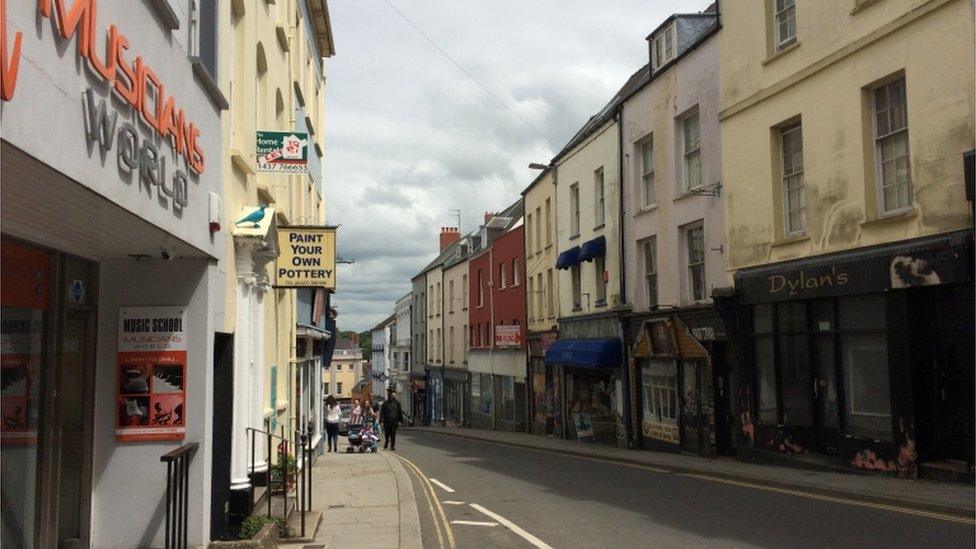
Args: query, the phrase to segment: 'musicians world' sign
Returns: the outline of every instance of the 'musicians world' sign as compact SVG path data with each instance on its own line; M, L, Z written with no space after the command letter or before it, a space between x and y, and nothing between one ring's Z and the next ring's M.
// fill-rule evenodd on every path
M287 288L292 287L322 287L335 290L336 242L336 227L308 226L285 226L278 228L277 234L279 251L275 269L275 286Z

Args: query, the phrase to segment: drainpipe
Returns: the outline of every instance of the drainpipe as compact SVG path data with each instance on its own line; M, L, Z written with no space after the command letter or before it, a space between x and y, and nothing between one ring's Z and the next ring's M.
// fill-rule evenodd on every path
M495 323L494 310L494 280L493 241L489 246L489 296L490 326L488 333L489 338L488 357L492 372L490 376L492 401L492 414L491 421L492 431L497 430L496 419L498 411L498 399L495 398L494 383L495 376L493 367L494 335L494 327Z
M625 234L624 229L625 220L624 197L624 150L623 127L623 106L621 103L616 110L615 117L617 122L618 140L618 213L619 257L618 261L621 305L626 304ZM626 446L631 449L633 437L632 427L631 386L631 370L629 358L628 333L626 321L623 315L618 312L618 318L621 328L621 342L623 349L622 379L623 413L625 428Z

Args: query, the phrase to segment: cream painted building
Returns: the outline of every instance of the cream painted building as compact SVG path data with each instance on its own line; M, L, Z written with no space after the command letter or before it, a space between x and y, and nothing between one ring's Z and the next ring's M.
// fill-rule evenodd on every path
M314 445L322 436L320 368L316 367L316 353L321 354L322 340L330 336L321 326L328 295L315 304L314 290L273 289L273 263L277 253L275 227L289 225L321 225L326 222L323 179L325 58L334 54L326 0L237 0L219 3L218 18L220 33L217 85L230 104L222 119L223 149L223 223L234 237L226 240L227 261L220 266L226 281L227 306L222 330L234 335L233 418L230 463L230 523L236 522L250 507L250 441L245 428L278 431L298 418L312 428ZM257 130L308 132L308 173L293 174L258 172L256 149ZM257 441L254 470L263 475L269 464L263 442ZM266 214L257 224L239 223L241 218L260 209ZM316 328L314 313L320 321Z
M322 391L324 396L331 395L339 399L348 399L352 397L352 390L362 378L363 372L363 367L366 362L362 357L362 351L357 342L342 338L337 340L331 363L323 367L322 382L323 386Z
M469 326L469 264L468 257L473 248L471 235L466 235L450 247L455 251L442 265L444 290L442 295L443 303L443 335L444 420L446 426L456 426L465 424L467 417Z
M527 331L526 335L529 361L529 412L531 433L540 434L552 434L555 402L553 380L547 375L544 360L545 352L558 335L556 319L559 315L559 304L557 287L558 275L556 268L556 202L555 169L549 168L539 174L522 193L525 211L525 251Z
M738 380L741 415L740 450L760 456L770 448L785 448L829 463L908 476L948 477L971 474L973 463L973 417L953 410L970 408L973 401L973 332L958 320L973 317L972 246L972 197L965 192L963 155L974 146L974 4L967 0L851 0L840 2L779 2L723 3L720 39L721 133L728 269L734 276L741 346Z

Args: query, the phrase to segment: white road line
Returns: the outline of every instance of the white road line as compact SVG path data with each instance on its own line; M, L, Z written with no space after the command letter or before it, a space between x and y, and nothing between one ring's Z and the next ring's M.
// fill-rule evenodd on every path
M499 523L495 522L474 521L462 520L452 520L451 524L464 525L480 526L491 527L498 526Z
M441 502L442 504L449 505L463 505L467 502L462 501L446 500Z
M449 493L453 493L456 491L445 484L433 478L429 478L428 480L432 483L436 485L444 490Z
M552 549L552 547L542 541L502 516L488 510L482 506L472 503L470 506L498 522L520 536L534 546L540 549Z

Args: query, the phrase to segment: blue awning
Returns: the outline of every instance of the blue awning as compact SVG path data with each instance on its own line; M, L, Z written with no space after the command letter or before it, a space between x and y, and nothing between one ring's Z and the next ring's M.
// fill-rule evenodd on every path
M582 245L579 257L581 261L590 261L597 257L604 257L606 252L606 240L604 236L600 236L586 242Z
M547 351L545 357L545 364L559 364L571 366L590 368L612 368L618 366L622 363L622 350L620 338L606 338L604 339L575 339L557 340Z
M560 253L557 259L556 265L557 269L568 269L576 265L580 262L580 246L576 246Z

